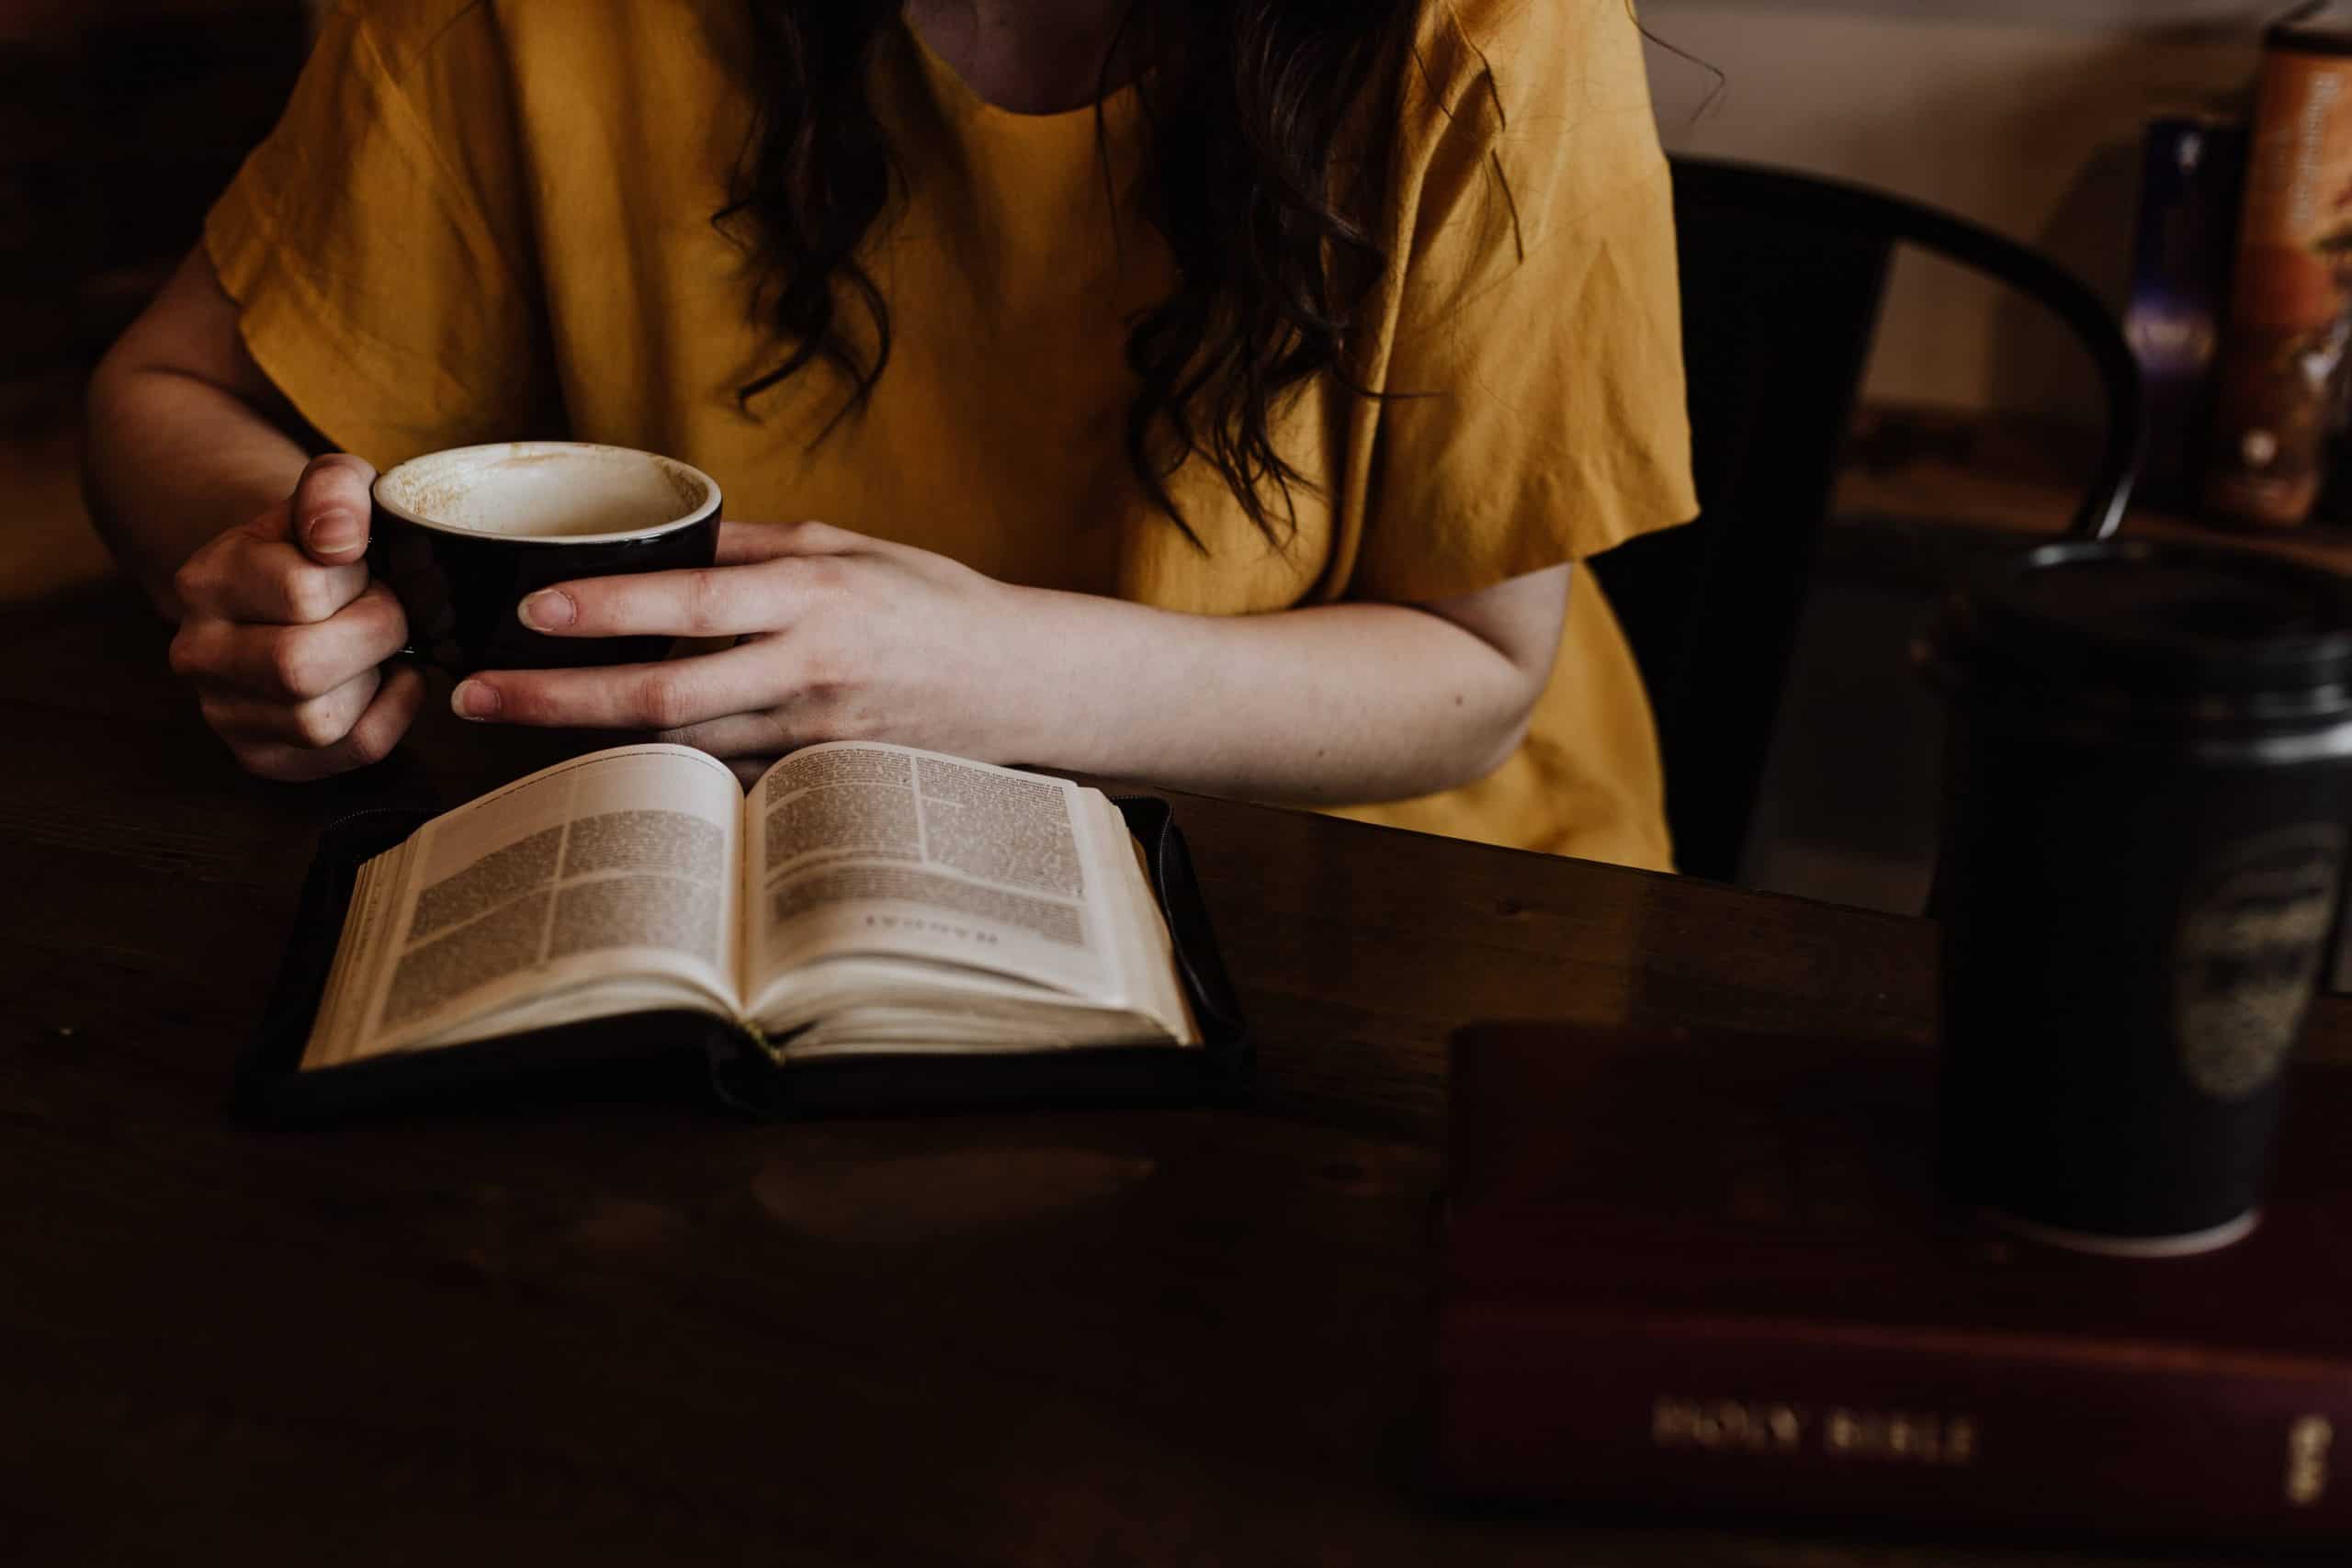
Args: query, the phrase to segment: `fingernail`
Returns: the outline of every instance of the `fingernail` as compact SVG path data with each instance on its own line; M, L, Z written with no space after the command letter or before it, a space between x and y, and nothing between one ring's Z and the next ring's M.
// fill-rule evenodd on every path
M494 716L500 705L499 694L496 690L479 681L470 679L458 683L452 694L452 709L459 716L470 719L484 719Z
M332 511L312 517L306 525L304 537L311 553L322 557L340 557L355 553L365 546L365 530L357 518L348 512Z
M557 589L548 589L532 593L522 601L519 607L520 617L526 625L543 630L551 630L569 626L576 619L577 606L570 595Z

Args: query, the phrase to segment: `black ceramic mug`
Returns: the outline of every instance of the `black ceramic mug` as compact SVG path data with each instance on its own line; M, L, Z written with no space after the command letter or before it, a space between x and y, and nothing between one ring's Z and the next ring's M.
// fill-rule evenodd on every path
M552 637L522 625L516 608L527 594L562 581L614 574L707 567L715 560L722 494L711 477L674 458L616 446L564 442L521 442L447 450L421 457L381 473L374 484L368 564L372 574L390 586L407 615L411 641L403 653L462 677L481 670L615 664L662 660L673 643L667 637Z
M2331 576L2245 551L2131 542L2055 544L2026 552L1953 601L1917 651L1949 700L1944 821L1936 903L1943 937L1940 1171L1950 1194L2047 1242L2132 1257L2188 1254L2228 1244L2255 1225L2290 1061L2331 942L2352 813L2352 623L2344 585Z

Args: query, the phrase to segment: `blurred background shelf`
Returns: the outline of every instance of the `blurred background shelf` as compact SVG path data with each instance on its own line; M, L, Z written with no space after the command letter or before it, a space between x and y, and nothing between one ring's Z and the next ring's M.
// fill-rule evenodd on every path
M2004 556L2061 536L2092 462L2092 438L2077 426L2032 415L1992 415L1878 401L1859 409L1815 567L1743 879L1750 885L1831 901L1912 913L1923 908L1932 872L1943 716L1911 664L1910 645L1949 588ZM2322 525L2271 534L2220 529L2177 513L2135 506L2122 535L2256 550L2352 577L2352 532Z
M1928 530L1930 549L1940 534L1984 535L2014 541L2062 532L2091 459L2086 435L2072 426L2030 416L1986 416L1942 409L1876 403L1859 411L1833 506L1840 527L1877 527L1905 536ZM2293 530L2260 531L2216 526L2183 511L2136 503L2124 525L2123 535L2253 549L2352 576L2352 529L2318 522Z

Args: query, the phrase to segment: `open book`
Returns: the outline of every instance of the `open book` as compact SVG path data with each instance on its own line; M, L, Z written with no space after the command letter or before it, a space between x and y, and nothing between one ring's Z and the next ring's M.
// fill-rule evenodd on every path
M1199 1046L1200 1039L1136 840L1106 796L1061 780L898 747L842 743L813 747L781 761L746 795L726 766L692 749L650 744L605 750L546 769L434 819L360 867L300 1066L306 1072L623 1015L689 1010L729 1022L776 1061L865 1055L1028 1053L1065 1046Z

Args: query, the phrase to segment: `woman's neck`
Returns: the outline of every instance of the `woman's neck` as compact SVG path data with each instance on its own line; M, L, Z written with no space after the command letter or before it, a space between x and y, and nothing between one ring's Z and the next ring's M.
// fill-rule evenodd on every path
M1129 74L1125 62L1109 59L1131 0L906 0L906 17L926 44L984 100L1015 113L1048 115L1095 103L1106 83L1117 84Z

